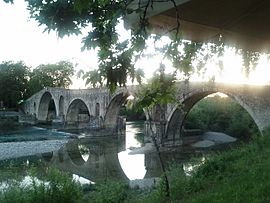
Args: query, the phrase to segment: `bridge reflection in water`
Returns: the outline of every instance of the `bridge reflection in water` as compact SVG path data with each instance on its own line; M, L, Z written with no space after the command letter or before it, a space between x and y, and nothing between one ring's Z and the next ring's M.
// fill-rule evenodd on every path
M150 143L146 143L147 148L143 147L143 143L139 142L135 137L141 129L132 125L127 125L126 136L104 137L86 137L76 140L72 140L59 150L49 153L43 154L42 156L47 165L56 167L62 170L70 172L93 182L97 182L107 180L128 181L136 179L150 179L160 177L162 173L160 162L155 150ZM166 148L161 153L162 158L167 167L173 162L183 163L188 160L190 156L195 151L187 151L183 152L181 148L172 148L170 149Z

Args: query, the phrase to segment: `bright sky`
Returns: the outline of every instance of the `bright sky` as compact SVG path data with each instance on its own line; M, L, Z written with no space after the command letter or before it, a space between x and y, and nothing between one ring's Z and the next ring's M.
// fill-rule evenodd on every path
M34 68L41 64L54 63L63 60L68 60L74 63L78 63L77 70L82 69L86 69L97 67L97 60L94 51L87 51L81 52L81 40L82 36L75 36L60 38L58 38L55 32L47 33L48 32L43 33L44 27L39 27L37 22L29 18L29 14L26 8L26 3L21 0L16 0L13 5L4 3L3 1L0 1L0 24L1 28L0 39L0 62L9 60L16 61L22 60L29 66ZM80 87L81 81L74 80L75 86L73 87Z
M15 0L13 5L7 4L0 0L0 24L1 28L0 39L0 62L9 60L16 61L22 60L29 66L34 68L40 64L53 63L63 60L68 60L77 64L76 70L82 69L87 70L97 68L97 58L94 51L87 51L81 52L81 38L84 36L76 36L66 37L62 39L58 38L55 32L47 33L43 33L44 27L39 27L37 23L31 18L30 20L25 1L19 0ZM268 60L266 56L261 59L256 70L250 74L249 80L243 77L241 66L241 57L234 55L234 51L226 51L224 66L224 71L222 75L216 65L211 63L207 64L208 70L206 73L205 80L215 75L216 81L235 83L269 84L270 69ZM150 77L154 70L159 67L159 63L161 60L161 56L157 56L152 59L142 59L136 66L144 69L146 77ZM74 77L72 88L84 88L83 82ZM192 80L201 80L197 76L193 76ZM151 47L148 51L151 52Z

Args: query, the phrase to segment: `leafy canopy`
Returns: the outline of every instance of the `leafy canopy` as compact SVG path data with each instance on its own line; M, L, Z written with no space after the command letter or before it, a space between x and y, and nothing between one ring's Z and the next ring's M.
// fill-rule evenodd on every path
M135 75L135 64L141 57L145 56L144 52L147 48L149 39L153 39L155 44L161 44L161 37L165 34L169 36L171 40L161 46L155 46L154 53L161 53L164 57L160 62L164 64L163 60L168 59L172 62L172 66L178 71L183 73L187 79L196 69L201 70L208 60L213 60L213 57L218 57L217 62L223 68L222 60L220 58L224 51L225 44L223 43L222 34L215 44L192 42L183 40L181 34L180 17L175 0L166 0L162 1L148 0L60 0L25 0L28 4L28 8L32 17L41 25L45 25L45 31L56 31L59 37L75 34L81 34L83 29L87 29L88 33L82 39L82 50L89 49L94 49L98 51L99 69L93 72L87 72L85 78L90 78L85 81L93 86L106 84L111 90L115 90L116 86L124 86L129 78L141 81L140 75ZM161 4L165 2L170 3L175 8L176 26L165 33L161 33L153 35L152 29L147 16L149 11L154 8L156 4ZM137 14L137 24L132 26L130 30L130 37L127 39L122 39L116 29L118 24L129 15ZM258 59L259 54L245 50L241 50L243 57L244 69L248 73ZM14 2L11 0L4 0L7 2Z
M98 50L99 67L98 71L85 73L89 76L94 73L96 79L90 78L87 82L93 81L93 86L100 85L102 79L112 91L118 86L125 86L129 77L133 80L141 81L141 74L136 74L135 67L136 62L144 55L143 52L147 47L147 40L151 38L158 42L162 35L151 35L151 28L147 16L148 11L154 6L155 1L151 0L144 1L126 0L71 0L65 1L45 0L26 0L32 17L41 25L45 25L47 32L56 31L59 37L74 34L81 34L83 28L90 30L82 40L83 45L82 50L89 49L94 49ZM192 45L186 51L190 53L182 57L179 57L179 51L182 41L180 37L180 21L178 20L177 27L171 30L172 41L165 45L154 50L163 53L164 57L172 60L174 65L177 69L186 73L190 72L191 68L191 60L194 59L195 53L200 46L195 42L191 44L187 43L187 45ZM138 25L133 26L130 31L130 37L127 39L120 38L116 28L120 21L130 14L138 14ZM177 13L177 8L174 0L170 0L172 6L175 6Z
M57 63L53 64L40 65L36 68L32 70L28 67L22 62L15 62L9 61L0 63L0 102L3 103L4 107L11 108L16 108L19 102L31 96L45 87L57 87L68 88L72 83L71 77L74 75L74 68L73 64L67 61L61 61Z
M75 73L73 64L67 61L61 61L54 64L41 64L30 73L29 85L28 90L28 96L30 96L41 90L46 87L58 87L67 88L72 84L72 80L71 78L74 74Z
M148 84L142 86L138 92L138 96L137 98L136 105L138 109L144 109L149 112L153 107L157 106L161 106L165 105L169 103L175 103L176 101L175 95L176 91L176 87L175 85L176 79L175 74L166 74L165 71L165 65L161 64L159 69L155 74L154 76Z
M13 108L18 106L18 102L23 99L27 88L27 84L29 76L29 73L30 69L22 62L16 62L7 61L9 62L4 62L0 64L0 101L2 101L4 106L9 108Z

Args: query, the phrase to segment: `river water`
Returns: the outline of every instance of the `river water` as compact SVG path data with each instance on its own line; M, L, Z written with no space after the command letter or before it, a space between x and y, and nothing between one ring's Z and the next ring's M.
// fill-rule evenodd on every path
M155 150L151 142L144 139L142 122L127 122L125 135L93 137L89 137L87 132L79 132L75 135L67 132L59 132L55 130L33 127L23 129L2 135L0 139L2 146L8 147L6 159L2 152L0 159L0 183L1 181L0 190L4 186L7 181L15 177L21 181L29 181L29 171L34 167L40 171L45 170L49 165L73 174L73 178L78 179L81 183L96 182L110 179L115 180L133 181L136 180L151 180L160 176L162 172L159 159ZM166 166L176 162L183 164L183 168L187 175L193 166L189 159L192 156L196 156L203 157L206 150L201 150L190 147L176 146L174 147L166 147L161 149L161 156ZM32 141L36 139L40 141ZM17 142L10 142L17 140Z

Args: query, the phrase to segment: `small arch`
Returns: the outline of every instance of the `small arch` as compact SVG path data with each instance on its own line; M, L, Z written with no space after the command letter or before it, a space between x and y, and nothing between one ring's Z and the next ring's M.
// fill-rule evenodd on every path
M39 121L45 122L52 121L56 116L56 109L55 102L50 92L45 92L42 96L39 103L38 112L38 116L37 116Z
M74 123L78 122L79 123L85 123L90 121L90 114L87 106L83 100L79 99L76 99L72 101L68 108L67 115L66 114L66 119L67 123L71 124Z
M125 94L122 92L113 97L110 102L107 108L106 115L105 113L104 123L105 127L110 128L115 128L117 125L117 121L120 109L122 105L123 104L124 104L126 100L129 95L130 94Z

